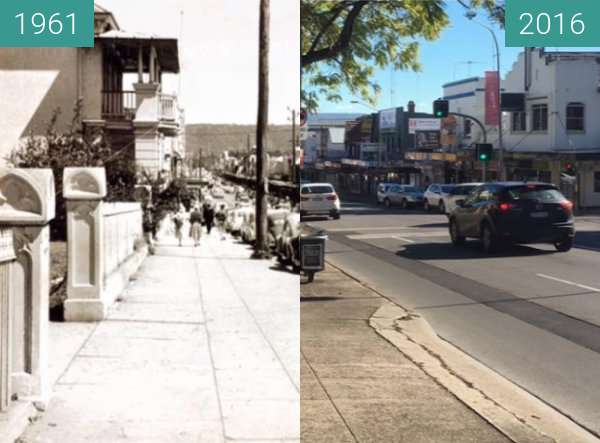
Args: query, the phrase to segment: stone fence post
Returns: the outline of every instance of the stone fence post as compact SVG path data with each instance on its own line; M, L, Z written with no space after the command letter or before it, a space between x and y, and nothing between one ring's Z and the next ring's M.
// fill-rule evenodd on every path
M0 176L0 251L9 245L14 245L12 254L6 251L1 253L0 282L0 381L2 393L0 402L4 408L10 400L6 398L7 388L11 397L28 398L39 401L46 401L49 394L48 371L48 310L50 278L49 221L54 218L55 205L54 178L50 169L13 169L1 168ZM13 262L7 267L4 262L9 260ZM10 371L10 380L6 375Z
M11 268L16 257L14 249L13 238L13 233L11 229L0 229L0 412L5 412L8 408L10 403L12 392L12 385L11 381L13 344L12 321L13 314L12 309L13 305L10 293L10 284Z
M103 299L103 262L104 256L102 248L104 239L102 217L102 200L106 195L106 180L104 168L65 168L63 176L63 196L66 200L68 240L67 245L68 263L67 299L64 305L65 321L95 321L103 319L108 305Z

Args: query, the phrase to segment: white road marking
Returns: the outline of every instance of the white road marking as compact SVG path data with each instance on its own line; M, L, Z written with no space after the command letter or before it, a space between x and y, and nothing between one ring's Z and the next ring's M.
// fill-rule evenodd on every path
M600 294L600 289L581 284L574 282L562 279L561 279L547 275L538 273L537 276L543 278L555 281L574 286L591 291L592 292L599 292Z
M398 236L394 236L393 238L399 240L409 243L413 244L416 242L412 240L407 238Z
M411 227L393 226L388 227L365 227L343 228L335 228L327 229L328 232L344 232L365 231L391 230L406 229L413 230L418 228Z
M353 240L370 240L391 238L402 237L404 238L409 237L446 237L449 235L447 231L424 231L400 232L380 233L364 234L348 235L347 238Z

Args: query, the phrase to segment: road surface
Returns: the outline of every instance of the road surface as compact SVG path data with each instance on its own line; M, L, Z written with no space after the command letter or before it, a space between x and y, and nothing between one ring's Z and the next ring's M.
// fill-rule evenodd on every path
M445 215L425 213L421 210L388 210L374 205L347 202L343 204L342 218L337 221L307 219L311 225L328 230L327 260L362 280L399 304L424 316L441 337L556 408L595 434L600 436L600 289L600 217L583 217L577 219L576 247L567 253L557 253L551 245L516 246L491 257L483 254L477 241L468 241L466 246L458 248L451 246L447 230L447 221Z

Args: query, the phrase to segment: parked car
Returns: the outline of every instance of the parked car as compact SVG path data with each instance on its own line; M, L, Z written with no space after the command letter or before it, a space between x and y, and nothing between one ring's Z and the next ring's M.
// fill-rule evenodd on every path
M423 204L424 198L424 194L414 186L408 185L394 185L389 188L383 201L386 207L390 207L393 205L400 205L401 208L405 209L411 206L418 206Z
M488 254L507 242L521 243L552 243L558 251L563 252L570 250L573 244L575 233L573 206L554 185L534 182L501 182L481 185L473 191L466 200L456 200L457 207L450 213L449 224L450 235L453 245L462 245L467 237L480 238L484 249Z
M301 231L300 226L300 214L292 212L285 219L281 234L278 239L276 246L276 253L278 261L283 267L292 266L294 272L300 272L301 267L299 247Z
M448 195L444 200L444 206L448 216L456 207L456 201L466 199L471 192L475 189L484 183L464 183L456 185L453 189L451 189Z
M427 189L424 194L424 208L426 211L430 211L436 208L439 212L443 214L446 212L445 205L445 200L455 185L445 184L431 184Z
M286 218L290 213L291 209L282 206L275 208L269 208L267 212L268 232L268 238L269 246L274 249L276 248L277 240L282 234L285 223Z
M213 188L211 191L211 195L213 199L221 200L225 198L225 193L222 187L214 187Z
M300 212L301 216L314 215L326 215L335 219L340 219L340 200L335 190L331 184L327 183L313 183L300 185Z
M243 213L243 220L241 228L240 233L242 240L246 243L251 244L255 241L256 237L255 232L255 223L256 221L254 208L248 208Z
M377 204L381 204L384 203L386 197L391 187L398 185L397 183L381 183L378 185L377 192Z
M241 233L242 227L244 223L244 214L253 210L250 206L242 206L236 208L229 212L226 222L226 228L232 235L238 237Z

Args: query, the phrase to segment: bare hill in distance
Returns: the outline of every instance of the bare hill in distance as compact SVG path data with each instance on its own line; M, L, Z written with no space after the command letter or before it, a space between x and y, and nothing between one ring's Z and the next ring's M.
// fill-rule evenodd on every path
M256 130L255 125L217 124L188 124L186 127L186 149L188 153L202 152L203 156L218 154L226 150L232 152L238 151L243 152L247 152L247 137L250 136L250 143L251 147L255 145ZM274 153L291 152L292 129L291 125L269 125L268 140L268 151Z

